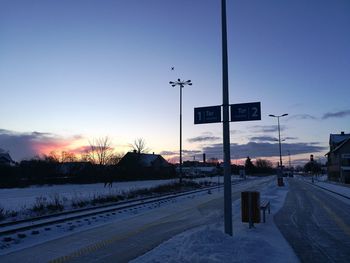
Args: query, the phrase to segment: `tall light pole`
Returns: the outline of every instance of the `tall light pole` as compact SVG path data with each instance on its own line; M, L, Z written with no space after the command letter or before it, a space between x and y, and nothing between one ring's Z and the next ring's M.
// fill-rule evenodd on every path
M179 86L180 88L180 153L180 157L179 164L180 172L179 176L180 184L182 184L182 87L183 89L185 85L192 85L191 80L183 81L182 82L179 78L178 80L174 82L172 81L169 82L170 85L172 85L172 87Z
M278 122L278 127L279 143L279 151L280 159L280 163L279 163L282 170L283 163L282 165L282 159L281 144L280 129L280 123L279 118L282 117L286 116L289 114L276 115L278 116L271 114L268 116L277 118Z
M231 166L230 146L230 142L229 111L229 94L228 71L228 61L227 38L227 31L226 8L226 0L221 0L221 15L222 37L222 85L223 83L222 92L222 97L223 105L222 103L223 113L223 148L224 170L224 217L225 233L232 236L232 203Z

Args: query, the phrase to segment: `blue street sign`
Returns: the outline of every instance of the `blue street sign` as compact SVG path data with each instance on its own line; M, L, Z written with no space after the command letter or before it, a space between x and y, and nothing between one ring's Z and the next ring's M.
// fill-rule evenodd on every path
M198 124L213 123L221 122L221 106L209 106L211 107L206 107L194 108L194 124Z
M251 103L247 103L235 104L230 105L231 109L231 121L233 122L244 121L248 121L261 120L261 107L260 102L255 102Z

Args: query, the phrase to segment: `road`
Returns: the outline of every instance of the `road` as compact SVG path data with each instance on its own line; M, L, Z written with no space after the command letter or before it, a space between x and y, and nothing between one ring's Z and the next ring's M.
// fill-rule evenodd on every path
M289 179L289 189L284 206L274 217L275 222L281 232L290 244L301 262L350 262L350 206L348 201L346 202L323 190L303 181L295 179Z
M127 262L147 252L175 235L180 233L188 229L206 224L213 223L223 219L223 192L214 191L210 194L194 198L190 198L186 201L175 203L139 214L127 219L85 231L76 233L69 236L39 244L33 247L2 256L1 262L37 262L35 263L45 262ZM234 185L232 197L233 201L240 198L240 192L246 190L259 190L264 188L273 178L266 178L240 185Z

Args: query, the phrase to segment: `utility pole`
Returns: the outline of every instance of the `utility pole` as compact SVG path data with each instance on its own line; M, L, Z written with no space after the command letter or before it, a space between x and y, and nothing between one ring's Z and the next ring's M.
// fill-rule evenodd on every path
M222 0L221 3L222 29L222 63L223 91L223 145L224 167L224 209L225 233L232 236L232 212L231 179L231 168L230 164L231 160L230 153L230 139L229 116L229 100L228 77L228 63L227 40L227 32L226 9L226 0Z

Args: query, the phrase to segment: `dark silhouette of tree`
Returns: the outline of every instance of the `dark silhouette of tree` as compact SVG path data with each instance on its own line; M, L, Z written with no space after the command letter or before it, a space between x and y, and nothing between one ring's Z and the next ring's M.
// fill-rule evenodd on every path
M139 153L146 153L150 150L146 147L146 143L144 139L143 138L139 138L137 139L131 144L130 145L133 150Z
M257 159L255 163L255 165L257 168L268 169L272 169L273 167L273 165L271 161L264 159Z
M304 170L305 172L309 172L313 174L317 174L321 172L321 164L320 164L317 162L312 160L310 161L304 165Z
M73 152L63 151L61 153L61 161L62 163L69 162L77 162L78 160L78 159L74 153Z
M248 156L245 162L245 169L247 174L252 174L254 171L255 166L254 165L251 160L249 156Z
M86 157L91 163L101 165L105 165L109 163L110 159L113 155L113 149L111 146L111 142L108 136L104 137L103 137L95 139L89 142L90 146L90 148L88 152Z
M119 153L115 153L113 154L112 154L109 160L108 164L111 165L117 165L124 155L125 154Z
M257 159L255 162L255 169L256 173L267 173L272 172L273 168L273 165L271 161L264 159Z

